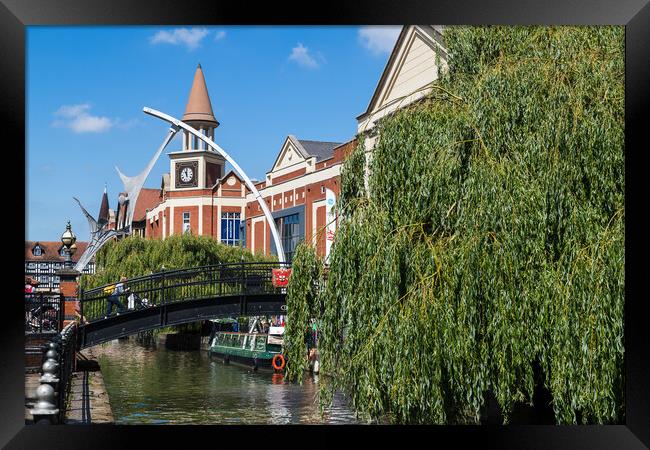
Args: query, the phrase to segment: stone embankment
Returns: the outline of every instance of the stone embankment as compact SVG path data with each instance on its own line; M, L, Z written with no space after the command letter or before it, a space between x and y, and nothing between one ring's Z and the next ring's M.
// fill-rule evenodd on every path
M77 364L77 371L73 373L70 393L67 407L65 424L99 424L114 423L114 419L108 396L99 365L91 347L81 351Z
M65 424L101 424L114 423L114 419L108 396L98 362L91 349L86 349L79 353L77 364L77 370L72 374L70 391L66 405ZM40 385L40 373L31 372L26 374L25 385L25 418L26 424L33 424L33 419L30 410L36 401L36 390Z

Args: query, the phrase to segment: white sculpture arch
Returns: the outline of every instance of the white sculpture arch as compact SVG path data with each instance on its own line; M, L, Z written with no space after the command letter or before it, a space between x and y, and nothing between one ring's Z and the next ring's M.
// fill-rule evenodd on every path
M204 142L211 148L222 156L232 165L234 169L245 182L248 188L252 191L268 222L274 241L277 250L279 262L282 263L286 262L283 248L276 225L271 213L261 195L250 179L237 163L220 147L209 138L185 123L171 116L151 108L146 107L142 109L145 113L169 122L176 131L180 128L182 128L195 136Z
M125 226L119 230L107 229L108 223L100 227L96 220L92 217L77 198L72 197L77 201L88 221L90 230L90 242L85 252L83 253L75 266L75 270L82 272L88 263L101 247L113 237L129 235L132 230L132 219L135 206L140 192L145 181L160 155L165 148L179 130L180 128L176 126L171 126L165 139L143 171L138 175L134 177L129 177L125 175L116 167L118 174L122 180L128 199L128 203L124 222Z

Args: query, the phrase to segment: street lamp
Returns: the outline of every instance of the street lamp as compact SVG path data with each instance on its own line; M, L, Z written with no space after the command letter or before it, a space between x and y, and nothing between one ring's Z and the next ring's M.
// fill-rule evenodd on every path
M71 255L77 249L75 244L76 240L76 236L72 231L70 221L67 221L66 229L62 235L61 240L65 248L66 257L65 264L66 269L72 268L72 262ZM74 250L71 249L74 245Z

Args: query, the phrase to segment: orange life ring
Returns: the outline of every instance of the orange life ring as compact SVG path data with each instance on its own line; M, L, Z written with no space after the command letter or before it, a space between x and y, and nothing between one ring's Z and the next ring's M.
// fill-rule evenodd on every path
M282 354L277 354L273 357L272 361L272 365L275 370L282 370L285 366L286 362ZM277 360L278 361L279 359L280 363L278 364Z

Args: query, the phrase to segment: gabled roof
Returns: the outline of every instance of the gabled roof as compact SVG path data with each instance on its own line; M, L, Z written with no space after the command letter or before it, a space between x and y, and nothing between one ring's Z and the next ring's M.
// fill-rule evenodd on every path
M443 47L442 34L442 26L438 25L412 25L410 26L403 26L401 31L393 48L386 65L374 91L371 99L365 112L357 116L357 120L361 120L373 111L377 103L385 85L390 72L398 57L401 48L406 38L409 33L410 29L420 30L420 34L424 37L428 34L421 31L426 29L431 31L435 40L439 45L437 49L442 50L441 57L446 58L447 56Z
M200 63L198 64L184 114L181 120L185 122L190 121L195 121L212 122L218 126L218 122L214 116L206 84Z
M66 257L60 255L59 253L63 245L60 241L25 241L25 261L53 261L64 262ZM76 241L77 250L72 256L72 261L77 262L88 246L88 242ZM32 253L32 249L38 244L42 250L41 256L36 256Z
M146 219L146 215L147 209L151 210L157 206L161 202L160 195L160 189L142 188L138 196L137 202L134 211L133 218L133 222L138 222Z
M283 144L269 173L276 169L282 158L286 152L288 147L289 142L296 151L304 160L315 156L317 162L332 157L334 148L342 144L338 142L299 140L293 135L288 135Z
M309 156L316 157L316 162L332 157L334 148L339 146L343 143L337 142L318 141L304 140L299 140L300 143Z
M219 181L223 185L230 176L234 176L240 183L245 184L244 180L240 177L234 169L232 169L224 175ZM254 183L253 179L250 181Z

